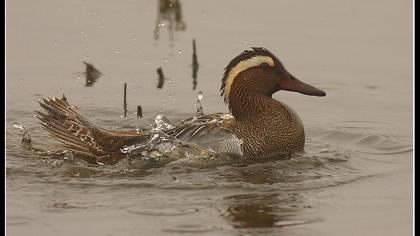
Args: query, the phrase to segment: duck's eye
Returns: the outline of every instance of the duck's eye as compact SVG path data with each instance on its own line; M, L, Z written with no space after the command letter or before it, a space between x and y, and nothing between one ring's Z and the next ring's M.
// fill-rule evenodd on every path
M268 63L264 63L266 62L262 63L261 62L260 66L265 67L269 67Z

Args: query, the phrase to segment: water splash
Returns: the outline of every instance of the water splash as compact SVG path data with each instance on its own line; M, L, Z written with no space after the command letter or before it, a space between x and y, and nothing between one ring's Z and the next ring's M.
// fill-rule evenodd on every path
M174 126L164 115L160 114L155 117L155 122L154 126L150 131L149 135L150 137L148 141L141 143L128 146L124 146L120 151L123 153L128 154L128 157L144 160L161 161L168 161L172 158L167 158L165 155L173 150L181 142L174 137L168 135L163 132L165 131L174 128Z
M144 161L150 164L154 167L162 166L170 162L176 161L181 162L181 165L199 166L204 166L205 160L213 160L216 155L214 151L196 144L184 142L172 136L165 133L165 131L172 129L175 127L164 115L160 114L156 116L154 126L148 134L149 136L149 141L128 146L124 146L120 151L125 154L127 154L128 159L131 160L131 164L134 164L133 161L141 161L135 164L136 165L144 166ZM150 168L149 164L147 168Z
M124 146L120 151L123 153L127 154L128 158L132 160L136 160L154 162L158 162L161 164L165 164L178 158L182 155L173 155L172 151L179 146L180 142L179 140L160 131L157 131L152 133L148 141L143 143L136 144L129 146Z
M68 150L65 150L61 153L64 155L63 160L63 161L71 163L74 163L76 159L72 152Z
M197 97L197 101L195 105L196 105L196 112L194 116L197 117L203 116L204 115L203 110L203 108L201 104L201 100L203 99L203 95L202 91L199 91Z
M155 122L154 126L151 131L154 132L158 132L167 130L171 129L175 127L169 120L168 118L161 114L158 114L155 118Z
M25 132L26 131L26 127L20 123L18 122L13 122L13 124L12 122L13 126L19 129L20 129Z
M25 149L29 150L33 150L32 144L32 140L30 134L27 129L24 125L18 122L14 122L12 123L14 127L19 129L23 131L21 142L22 147Z

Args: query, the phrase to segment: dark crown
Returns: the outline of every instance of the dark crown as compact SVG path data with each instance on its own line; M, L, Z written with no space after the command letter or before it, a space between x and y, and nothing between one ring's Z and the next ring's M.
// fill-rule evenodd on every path
M276 56L266 49L262 47L251 47L252 50L246 50L240 54L230 61L230 62L225 68L222 80L222 84L220 90L221 92L221 96L224 96L224 100L226 104L228 101L228 99L226 95L226 91L225 91L227 79L231 70L241 62L257 56L267 56L273 59L273 61L275 65L273 66L279 66L283 67L282 63L280 61Z

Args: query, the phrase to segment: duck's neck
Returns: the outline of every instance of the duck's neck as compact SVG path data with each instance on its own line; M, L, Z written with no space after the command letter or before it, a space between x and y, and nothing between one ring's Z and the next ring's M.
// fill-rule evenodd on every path
M255 96L257 95L248 96L244 94L244 97L239 100L235 99L230 100L229 102L230 112L231 110L233 116L238 120L242 120L249 119L256 116L256 114L258 114L268 109L267 105L266 104L270 103L273 99L268 97L262 96Z
M281 103L271 97L271 94L264 94L260 91L258 86L243 83L231 91L229 102L229 108L236 120L248 120L256 117L260 114L267 111L271 110L275 107L280 105Z

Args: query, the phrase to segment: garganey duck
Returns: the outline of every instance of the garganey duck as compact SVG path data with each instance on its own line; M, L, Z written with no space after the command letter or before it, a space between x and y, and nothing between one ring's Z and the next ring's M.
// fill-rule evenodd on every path
M249 159L262 158L272 158L288 156L294 153L303 151L305 142L305 134L302 122L296 113L288 106L272 97L274 93L280 90L292 91L313 96L326 96L325 92L300 81L288 72L278 58L264 48L252 48L252 50L246 50L231 61L225 69L222 81L221 94L231 113L215 113L183 120L173 128L163 131L168 135L172 136L182 141L198 144L220 153L233 153ZM66 148L76 154L94 162L102 157L112 157L110 163L114 163L126 156L122 149L128 146L148 141L152 133L148 131L112 131L101 128L90 121L74 107L63 99L54 98L50 99L43 99L40 105L47 113L37 112L37 116L41 121L41 125L53 136L64 144Z

